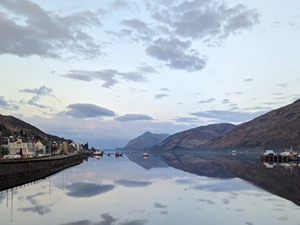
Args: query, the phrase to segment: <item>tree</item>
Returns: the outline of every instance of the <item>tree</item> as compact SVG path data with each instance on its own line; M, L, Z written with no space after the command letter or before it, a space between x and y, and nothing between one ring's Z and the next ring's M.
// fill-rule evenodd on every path
M7 155L8 153L8 148L1 146L0 150L0 154L3 155Z

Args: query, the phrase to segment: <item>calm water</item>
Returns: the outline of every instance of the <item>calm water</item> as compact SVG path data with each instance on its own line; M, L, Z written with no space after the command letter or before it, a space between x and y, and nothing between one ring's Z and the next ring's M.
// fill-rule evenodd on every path
M249 224L300 224L300 197L298 192L300 187L299 168L294 165L265 165L259 161L259 157L241 153L234 156L225 153L212 156L202 155L197 153L178 154L150 155L148 159L143 159L138 153L124 155L121 159L105 155L99 160L92 158L80 165L66 170L33 184L29 184L2 192L0 196L0 218L1 224L32 224L105 225L184 224L188 225L195 224Z

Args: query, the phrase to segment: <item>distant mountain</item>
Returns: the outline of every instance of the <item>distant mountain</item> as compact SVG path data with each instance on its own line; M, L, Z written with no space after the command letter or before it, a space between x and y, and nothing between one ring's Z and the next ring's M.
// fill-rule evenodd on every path
M180 132L170 136L165 140L159 144L158 145L158 149L168 150L176 148L195 148L203 146L204 144L213 139L217 137L221 136L230 131L235 127L235 125L227 123L223 123L219 124L216 124L198 127L186 131Z
M221 137L217 138L207 145L207 147L212 148L268 148L277 149L290 148L291 145L295 148L300 148L300 100L298 100L293 103L270 112L256 118L248 122L242 124L231 131L227 133Z
M156 134L149 132L147 132L130 141L124 148L125 149L144 150L158 144L164 140L170 135L166 134Z
M18 132L18 133L22 130L23 132L27 134L28 137L33 136L41 136L39 137L51 136L52 140L56 140L60 139L59 137L47 134L42 131L34 126L19 119L12 116L5 116L0 114L0 123L1 127L4 125L6 129L7 129L13 132Z

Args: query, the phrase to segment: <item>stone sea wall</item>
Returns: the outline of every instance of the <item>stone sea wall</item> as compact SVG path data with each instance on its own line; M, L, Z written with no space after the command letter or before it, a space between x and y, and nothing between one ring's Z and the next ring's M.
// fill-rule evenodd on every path
M78 154L70 156L58 156L38 159L34 159L10 160L0 162L0 191L2 191L14 187L28 183L37 180L42 179L46 177L56 173L64 169L77 165L82 164L83 160L88 158L90 154Z

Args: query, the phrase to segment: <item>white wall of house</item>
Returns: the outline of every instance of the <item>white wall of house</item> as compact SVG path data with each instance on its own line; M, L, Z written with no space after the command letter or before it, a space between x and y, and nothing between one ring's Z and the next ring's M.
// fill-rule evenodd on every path
M41 149L43 150L43 154L45 154L46 150L46 146L45 146L39 141L36 143L35 144L30 142L28 143L24 143L23 144L22 139L18 139L16 142L10 143L8 145L9 153L10 155L21 154L22 152L22 155L29 156L29 155L34 156L36 155L36 150L40 150Z

